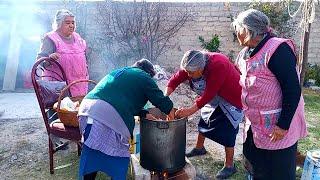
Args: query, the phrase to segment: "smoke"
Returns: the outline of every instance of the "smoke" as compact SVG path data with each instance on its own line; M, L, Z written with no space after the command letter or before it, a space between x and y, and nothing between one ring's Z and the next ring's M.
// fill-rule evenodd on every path
M16 87L23 87L23 79L26 73L31 70L32 66L35 62L35 58L40 46L40 40L44 33L49 30L50 23L47 21L48 17L45 13L41 11L41 7L36 3L40 1L33 1L31 0L23 2L19 0L10 0L6 1L2 1L0 4L0 49L1 47L0 56L0 89L5 78L8 79L8 72L10 72L10 76L14 77L15 73L17 74Z

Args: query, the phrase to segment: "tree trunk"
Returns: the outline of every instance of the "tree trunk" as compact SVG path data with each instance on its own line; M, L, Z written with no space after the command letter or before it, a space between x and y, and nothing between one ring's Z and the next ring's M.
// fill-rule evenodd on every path
M304 32L303 43L302 61L302 65L300 75L300 86L303 86L305 75L306 72L308 68L307 65L308 67L308 51L309 39L311 27L311 23L308 23L308 31L306 31Z

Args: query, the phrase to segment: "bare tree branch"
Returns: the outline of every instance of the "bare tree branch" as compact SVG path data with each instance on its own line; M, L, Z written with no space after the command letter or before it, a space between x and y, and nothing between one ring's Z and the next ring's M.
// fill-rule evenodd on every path
M147 58L155 63L160 55L170 48L168 45L169 40L179 31L191 14L187 8L182 11L178 11L170 7L170 11L167 3L155 2L149 2L143 1L139 2L135 1L131 2L122 2L107 1L103 2L100 2L98 9L99 16L103 16L99 22L108 38L112 37L112 39L116 41L119 47L135 58Z

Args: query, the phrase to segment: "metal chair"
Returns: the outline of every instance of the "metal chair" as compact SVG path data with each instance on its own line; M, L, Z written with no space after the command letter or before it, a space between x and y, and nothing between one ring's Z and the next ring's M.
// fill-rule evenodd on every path
M53 154L68 144L64 144L55 148L51 139L50 136L54 135L54 136L72 141L77 143L78 147L78 154L80 157L81 149L81 137L80 133L79 128L66 126L62 123L60 121L55 110L53 110L53 104L58 101L58 97L61 91L67 84L67 79L63 69L60 64L56 61L50 58L45 57L38 60L33 66L31 74L32 82L41 111L42 115L46 128L48 136L49 146L50 170L50 174L54 174L54 167Z

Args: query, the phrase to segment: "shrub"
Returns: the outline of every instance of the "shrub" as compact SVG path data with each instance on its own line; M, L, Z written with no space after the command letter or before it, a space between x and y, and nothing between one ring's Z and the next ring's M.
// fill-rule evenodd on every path
M314 79L316 81L315 84L315 85L320 86L320 66L318 65L311 65L309 64L308 68L305 75L305 82L306 82L311 79Z
M206 42L202 36L199 36L198 38L201 44L201 47L211 52L220 52L219 48L220 46L220 42L219 38L217 34L213 34L212 37L212 39L208 42Z

